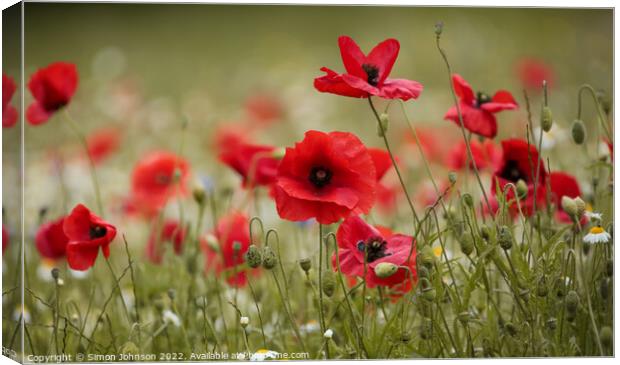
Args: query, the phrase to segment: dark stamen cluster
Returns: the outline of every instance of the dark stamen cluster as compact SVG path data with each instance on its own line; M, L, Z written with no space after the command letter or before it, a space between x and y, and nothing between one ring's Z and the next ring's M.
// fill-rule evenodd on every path
M106 228L102 226L91 226L89 230L89 235L90 239L95 239L100 238L105 236L107 232Z
M333 175L330 169L320 166L317 167L313 167L310 172L309 176L309 180L316 188L321 188L329 184Z
M367 75L367 81L370 85L377 86L379 77L379 70L376 66L368 64L363 64L362 67L363 69Z
M357 248L359 251L366 252L367 258L367 262L374 262L375 260L391 255L386 252L387 246L387 242L379 237L372 237L364 241L359 241L357 244Z
M523 180L527 182L527 175L525 174L519 169L518 162L513 160L506 161L502 170L500 174L501 177L512 182L518 182L519 180Z
M490 96L487 94L483 92L479 92L477 93L476 102L477 106L479 107L484 104L489 102L492 100Z

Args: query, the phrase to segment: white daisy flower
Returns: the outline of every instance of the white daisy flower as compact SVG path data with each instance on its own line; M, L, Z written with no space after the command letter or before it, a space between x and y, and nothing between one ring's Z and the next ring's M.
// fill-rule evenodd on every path
M591 244L606 243L610 241L611 235L607 232L600 226L595 226L590 229L588 234L583 237L583 242Z
M323 337L326 339L331 339L333 336L333 330L331 329L327 329L324 333Z
M314 333L320 330L320 325L318 321L314 320L309 320L309 321L305 323L300 326L300 332L304 334L307 334Z
M37 268L37 277L41 280L46 282L50 282L54 281L54 280L51 274L51 270L55 267L55 262L52 260L46 259L42 259L38 267Z
M585 215L591 220L603 221L602 220L602 213L587 211L586 210Z
M179 327L181 326L181 321L179 317L173 312L168 309L167 309L163 311L163 319L165 323L172 323L174 326Z
M555 145L562 142L567 139L568 135L567 131L561 128L555 122L553 128L548 132L543 132L542 137L541 149L546 150L552 149ZM536 127L533 131L534 136L537 144L541 141L538 141L541 131L540 127Z
M276 360L278 359L280 354L278 352L270 350L264 349L260 349L250 356L250 361L261 361Z

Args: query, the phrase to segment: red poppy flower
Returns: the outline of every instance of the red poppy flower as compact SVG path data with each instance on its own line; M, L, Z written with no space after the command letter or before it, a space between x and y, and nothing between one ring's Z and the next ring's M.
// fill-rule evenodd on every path
M73 270L84 271L93 266L96 260L100 248L107 259L110 253L109 246L116 235L116 228L112 225L94 214L86 207L79 203L64 220L63 229L69 241L66 247L67 258L69 265Z
M452 79L455 91L459 99L460 110L462 115L464 127L473 133L486 137L491 138L495 137L497 133L497 122L494 114L504 110L512 110L517 108L518 106L512 95L508 91L502 90L498 91L491 97L485 93L479 92L475 95L470 85L458 74L453 74ZM460 126L460 123L456 106L452 106L443 118L450 120Z
M182 252L182 246L185 240L187 232L187 228L183 229L178 221L173 220L164 221L163 227L155 228L151 233L146 248L146 257L152 262L156 264L160 264L162 260L163 249L163 245L167 243L172 244L175 254L180 255Z
M8 230L6 229L4 225L2 225L2 253L4 254L9 244L10 237L9 234Z
M502 141L503 159L492 179L492 193L496 195L496 181L499 185L499 188L507 193L507 201L514 200L514 190L510 188L506 190L505 186L511 182L516 186L519 180L523 180L529 189L526 198L520 201L522 210L525 215L529 215L533 214L534 199L536 199L536 205L538 208L546 206L546 183L547 175L543 161L539 157L538 151L533 145L529 144L524 140L516 139L510 139ZM512 213L517 213L518 209L517 204L511 204ZM536 197L534 197L534 183L538 177L536 189ZM537 167L541 170L536 174Z
M73 63L57 62L49 65L45 68L39 69L36 73L32 75L29 81L28 86L35 100L27 109L26 114L28 121L33 125L38 125L45 122L57 111L69 103L77 88L78 82L78 75L76 67Z
M523 58L517 62L515 69L518 77L525 88L534 91L540 92L542 89L543 81L547 82L548 87L551 87L554 83L554 73L552 68L539 59L531 58Z
M88 152L94 163L100 163L114 153L119 148L121 139L121 133L118 129L112 128L106 128L97 131L89 136L87 139Z
M563 211L561 204L561 200L564 195L570 198L575 198L581 196L581 191L577 180L571 175L561 172L553 172L548 175L551 194L551 201L557 206L556 217L559 221L566 223L572 223L572 219L567 213Z
M55 260L64 257L66 254L66 249L69 239L64 232L64 227L65 217L61 217L58 219L41 225L36 234L35 241L37 249L41 255L46 258Z
M18 118L18 114L17 109L13 106L9 104L16 90L16 85L13 79L2 73L2 122L3 128L7 128L11 127L16 124Z
M404 293L410 290L417 279L417 274L415 266L416 253L414 237L398 234L393 234L388 230L380 230L376 227L371 226L358 216L350 216L340 225L336 234L339 251L340 268L343 274L350 276L364 277L364 264L366 256L366 280L368 287L384 286L393 288L397 292ZM390 263L399 267L396 273L386 278L379 278L374 271L378 263ZM335 253L332 259L333 268L337 271L337 263Z
M201 243L202 248L205 253L206 261L205 267L207 271L213 270L219 274L223 274L229 284L237 287L246 285L247 281L247 271L243 266L245 261L244 256L247 251L250 244L249 222L248 218L245 214L238 212L232 212L232 213L220 219L213 234L218 241L219 247L217 248L211 247L204 239ZM237 242L239 245L239 250L235 251L234 247Z
M148 154L139 161L135 166L132 175L130 205L148 216L155 214L173 197L186 193L186 183L189 173L189 164L182 158L172 153L164 151L156 151Z
M338 38L341 56L347 73L339 74L326 67L321 68L327 75L314 79L314 86L319 91L345 96L362 98L366 98L372 95L388 99L399 99L403 100L416 99L422 91L423 86L415 81L403 79L389 79L388 77L399 53L400 45L396 39L388 39L375 46L368 55L364 55L357 44L350 37L342 36Z
M245 103L246 112L251 122L263 126L267 126L281 118L283 114L282 106L279 101L273 95L261 93L257 93L248 98Z
M376 173L373 161L367 149L359 139L351 133L339 132L324 133L317 131L307 131L302 141L297 143L294 148L287 148L285 155L280 164L275 187L275 197L277 209L281 218L294 221L302 221L313 217L321 224L331 224L351 214L367 213L375 202L376 186Z
M501 163L502 153L500 149L490 140L486 140L481 143L474 139L470 141L471 151L478 170L482 170L488 168L494 169ZM467 148L465 142L461 140L460 142L453 147L449 153L446 163L448 168L456 170L461 170L465 169L468 158ZM473 165L472 161L469 161L469 168L473 169Z
M415 135L409 130L403 133L403 141L407 149L406 156L415 156L418 160L416 161L421 163L422 159L420 155L420 147L425 158L430 162L444 163L449 150L449 146L462 137L457 135L452 127L448 128L438 127L431 128L415 128ZM417 146L418 142L420 146Z
M219 154L219 159L238 173L242 178L244 187L255 185L269 186L275 182L279 160L273 157L273 152L276 147L269 146L249 144L242 142L238 142L222 149Z

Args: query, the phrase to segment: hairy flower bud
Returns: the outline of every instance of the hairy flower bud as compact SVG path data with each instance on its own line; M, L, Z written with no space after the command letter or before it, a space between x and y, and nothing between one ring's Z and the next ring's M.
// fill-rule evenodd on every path
M480 235L485 241L489 241L491 237L492 233L490 228L486 225L482 225L480 228Z
M304 258L300 260L299 259L299 264L302 270L307 273L311 269L312 265L312 261L308 258Z
M461 251L466 255L468 256L473 252L474 246L473 240L470 234L466 234L461 237L460 238L459 242Z
M451 185L454 185L457 181L457 176L456 172L452 171L450 171L448 175L448 179Z
M261 266L262 262L262 256L260 251L258 247L257 246L253 244L249 246L247 251L245 255L246 262L247 262L249 267L254 268Z
M192 191L192 194L194 199L199 206L201 206L205 203L206 199L206 192L203 185L200 183L196 183Z
M391 276L395 274L398 270L398 266L392 263L384 262L377 264L374 269L376 275L380 278L386 278Z
M576 312L579 305L579 297L576 291L572 290L567 293L565 300L566 306L567 311L572 313Z
M270 270L275 267L278 261L275 253L270 246L264 246L263 249L262 255L263 261L262 259L262 264L264 268Z
M322 284L322 288L323 293L329 297L330 297L334 294L336 287L336 278L335 273L329 270L325 270L323 273Z
M377 124L377 134L379 137L383 137L385 132L386 133L387 133L389 122L389 117L387 113L382 113L379 117L379 123L381 124Z
M420 263L430 269L434 266L435 259L434 253L431 248L430 245L425 245L420 251L417 258L418 258L419 262Z
M577 197L573 199L573 200L577 208L577 216L579 220L584 214L586 210L586 203L580 198L582 197Z
M548 293L548 289L547 282L544 276L539 279L536 292L539 297L546 297Z
M610 278L605 278L601 280L599 287L600 294L603 300L604 298L604 300L608 299L609 295Z
M516 189L517 195L520 200L522 200L526 198L529 190L527 184L523 179L519 179L516 184Z
M584 124L582 120L576 119L573 123L571 128L571 132L573 140L576 144L583 144L586 138L586 129Z
M418 277L423 278L429 278L430 276L430 271L427 267L423 266L421 266L417 268L417 271Z
M510 249L513 245L513 241L512 234L510 230L507 226L501 226L499 230L498 242L499 242L500 247L506 250Z
M564 211L574 220L578 220L577 216L578 212L578 208L576 203L575 200L567 196L563 196L561 200L561 206Z
M542 129L546 132L548 132L551 130L553 123L553 118L551 110L548 106L544 106L542 109L541 114L541 125Z

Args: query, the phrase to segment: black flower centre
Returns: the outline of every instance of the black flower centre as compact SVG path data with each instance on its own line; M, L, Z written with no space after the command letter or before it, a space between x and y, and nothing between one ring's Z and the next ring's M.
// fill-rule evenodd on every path
M159 174L155 176L155 180L157 184L162 185L169 185L172 181L172 177L168 175L164 174Z
M500 174L501 177L512 182L517 182L520 180L528 181L527 176L519 169L518 162L514 160L507 160Z
M367 82L371 85L376 87L379 81L379 70L376 66L369 64L363 64L362 67L365 72L367 76Z
M107 232L106 228L102 226L91 226L89 230L89 235L90 239L97 239L105 236Z
M357 249L362 252L366 252L367 262L369 263L373 262L378 259L391 255L392 254L386 253L387 245L386 241L379 237L372 237L364 241L359 241L357 244Z
M483 92L477 92L476 103L478 107L479 107L484 104L489 102L492 100L490 96L487 94Z
M329 184L333 175L330 169L320 166L317 167L313 167L310 172L309 177L310 182L316 187L321 188Z

